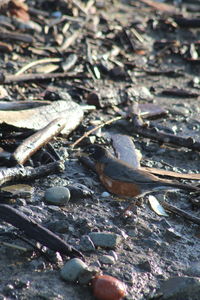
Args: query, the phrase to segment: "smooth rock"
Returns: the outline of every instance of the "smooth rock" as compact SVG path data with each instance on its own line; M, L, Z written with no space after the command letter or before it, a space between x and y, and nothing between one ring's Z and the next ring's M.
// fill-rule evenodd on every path
M93 242L96 247L108 248L113 249L122 241L122 237L119 235L114 233L106 232L93 232L89 233L89 236Z
M83 237L82 235L80 242L80 246L82 251L91 251L95 250L95 246L91 239L88 235L84 235Z
M195 300L199 300L200 298L200 280L199 278L191 277L172 277L174 278L170 278L161 284L161 287L159 291L159 295L161 292L162 296L162 300L190 300L188 299Z
M86 264L81 260L77 258L75 258L70 260L69 260L63 267L61 270L61 276L64 280L72 282L77 282L80 275L84 270L88 270L88 268Z
M61 186L56 186L58 187L52 187L46 190L44 197L45 197L46 202L52 205L62 206L67 204L70 198L70 193L69 189Z
M99 261L104 264L108 264L111 265L115 263L115 260L113 256L109 255L104 255L100 257L99 256Z
M104 191L101 195L101 197L106 198L110 197L110 193L109 193L106 191Z

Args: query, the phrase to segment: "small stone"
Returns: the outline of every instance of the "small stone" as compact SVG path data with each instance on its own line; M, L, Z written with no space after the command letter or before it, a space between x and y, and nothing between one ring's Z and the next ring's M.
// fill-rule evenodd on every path
M101 195L101 197L106 198L110 197L110 193L109 193L105 191L105 193L104 191Z
M61 205L66 205L69 201L70 197L70 193L69 189L61 186L56 186L58 187L52 187L46 190L44 197L45 197L46 202L52 205L63 206Z
M165 236L168 241L172 241L177 239L181 239L182 237L182 236L179 232L175 231L171 226L171 228L167 228L165 232Z
M82 251L93 251L95 250L95 246L91 239L88 235L84 235L83 237L82 235L80 242L80 246Z
M90 283L93 278L94 278L97 273L99 273L99 269L94 267L90 267L87 269L83 269L85 270L81 271L78 277L78 281L80 285L81 284L86 285Z
M162 294L162 299L165 300L171 300L186 299L199 300L200 290L200 279L192 277L173 277L175 278L170 278L162 283L158 294Z
M106 232L93 232L89 233L89 236L93 242L96 247L108 248L113 249L122 241L122 237L119 235L114 233Z
M109 255L104 255L100 257L99 260L100 262L104 264L108 264L111 265L115 263L115 260L113 256Z
M80 275L83 271L84 270L88 270L88 268L86 264L81 260L77 258L76 258L69 260L63 267L61 270L61 276L64 280L72 282L77 282Z
M139 270L141 272L151 272L152 270L151 271L151 266L148 260L146 260L140 263L136 266Z

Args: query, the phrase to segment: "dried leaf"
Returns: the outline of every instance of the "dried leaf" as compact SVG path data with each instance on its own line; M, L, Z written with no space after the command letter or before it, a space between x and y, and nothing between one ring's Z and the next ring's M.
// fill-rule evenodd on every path
M149 202L152 209L156 214L160 216L164 216L167 217L168 215L165 211L164 209L158 201L153 195L149 195Z

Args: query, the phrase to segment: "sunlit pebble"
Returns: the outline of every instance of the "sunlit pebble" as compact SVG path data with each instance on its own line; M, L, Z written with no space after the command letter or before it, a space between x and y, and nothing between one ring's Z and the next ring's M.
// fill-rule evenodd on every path
M110 197L110 193L109 193L105 191L106 192L104 192L100 195L105 198Z
M92 280L92 284L93 292L94 296L99 300L121 300L125 297L126 293L126 286L124 283L117 279L111 276L107 275L98 275Z

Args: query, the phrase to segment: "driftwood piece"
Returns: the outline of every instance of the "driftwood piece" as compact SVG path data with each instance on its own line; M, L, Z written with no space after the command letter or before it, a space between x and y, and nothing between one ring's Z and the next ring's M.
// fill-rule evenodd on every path
M11 32L7 30L3 29L1 29L0 32L0 38L4 40L9 40L21 42L26 43L33 43L35 40L32 36L28 34L24 34L15 32Z
M50 174L54 174L54 173L63 171L64 169L64 164L61 162L53 162L48 164L37 167L36 168L30 167L19 166L11 168L1 168L0 171L0 186L1 186L6 183L10 183L14 182L15 183L21 181L27 181L46 176Z
M8 111L11 110L18 110L29 109L41 106L48 105L52 102L48 101L44 101L40 100L39 101L35 100L33 101L17 101L9 102L1 101L0 104L0 110Z
M25 74L19 75L8 75L1 73L0 76L0 83L3 84L10 84L20 82L24 82L33 81L31 82L37 81L50 80L59 78L76 79L81 79L85 78L85 75L66 72L62 72L58 73L53 73L49 74L41 73Z
M65 100L60 100L54 102L50 105L41 106L33 109L29 109L20 111L0 111L0 123L4 123L12 125L17 127L29 129L39 130L46 126L53 120L57 118L64 118L66 121L66 125L61 133L64 135L67 135L77 127L81 121L83 117L83 111L82 107L73 101Z
M55 251L57 251L64 255L67 255L71 257L83 257L83 255L77 250L68 244L58 236L32 219L28 217L24 214L16 209L15 209L8 205L2 204L0 204L0 218L4 221L9 223L23 231L31 238L32 238L51 249Z
M63 118L57 118L51 122L46 126L23 141L21 145L15 150L11 157L11 161L15 164L24 164L30 156L31 156L39 149L49 142L50 140L61 132L65 126L67 121Z

